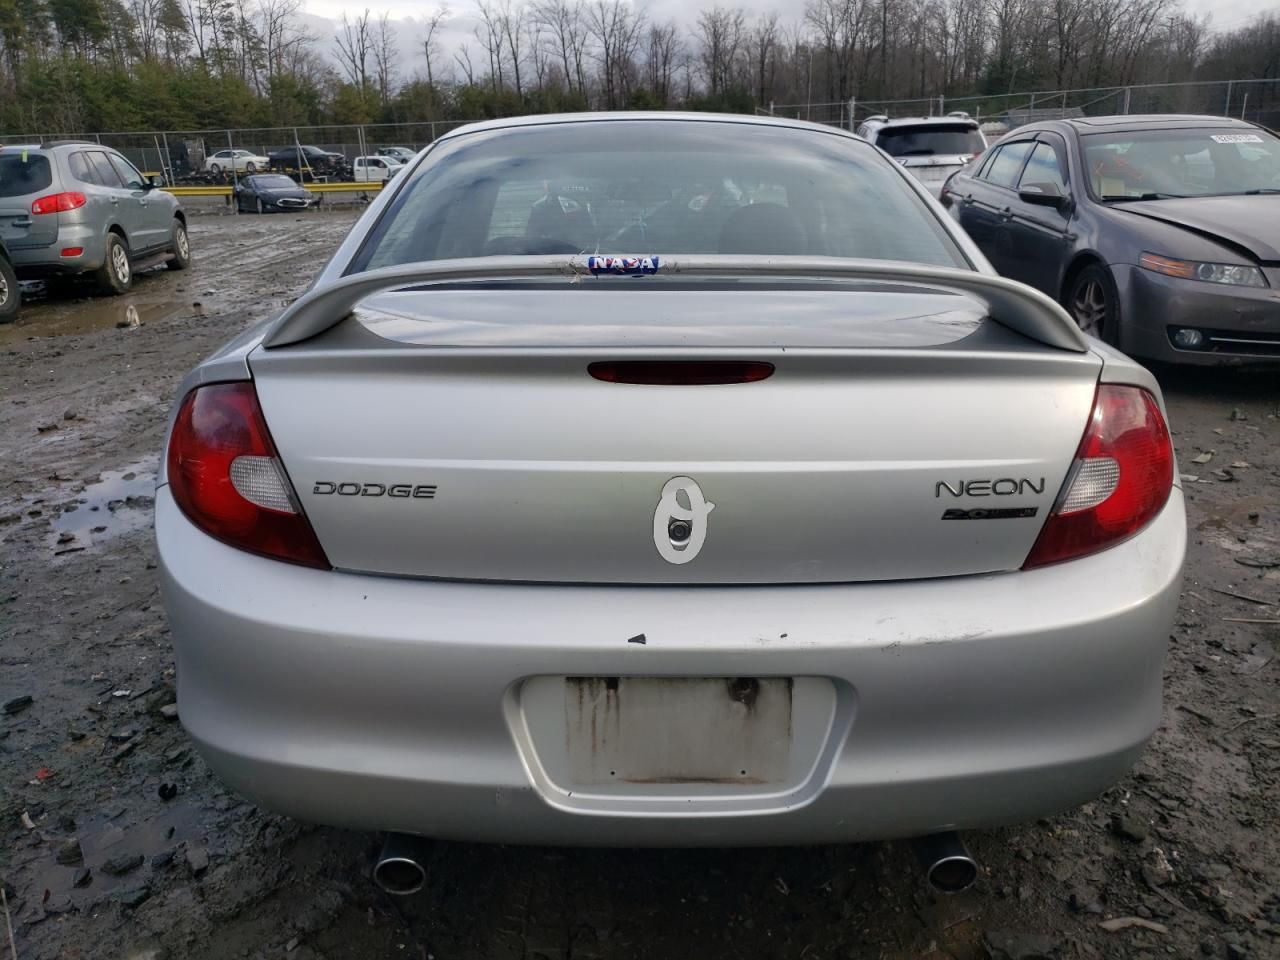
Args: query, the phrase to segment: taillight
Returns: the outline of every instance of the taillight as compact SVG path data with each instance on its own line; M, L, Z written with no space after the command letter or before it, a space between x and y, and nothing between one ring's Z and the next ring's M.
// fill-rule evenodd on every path
M201 386L191 391L182 402L169 441L167 471L172 494L185 515L201 530L231 546L272 558L325 569L331 566L301 509L267 429L253 385L249 381Z
M77 209L86 205L87 199L85 193L72 191L53 194L38 198L31 204L31 213L37 215L52 214L60 212L66 212Z
M1025 563L1024 570L1093 554L1135 535L1159 513L1169 497L1173 480L1173 451L1169 432L1156 400L1148 391L1132 386L1105 384L1099 386L1086 431L1061 493Z

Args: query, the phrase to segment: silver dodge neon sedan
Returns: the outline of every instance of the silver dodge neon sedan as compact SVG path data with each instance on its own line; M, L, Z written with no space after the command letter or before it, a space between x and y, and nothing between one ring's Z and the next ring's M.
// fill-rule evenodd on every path
M232 341L190 373L177 400L155 506L164 595L177 651L180 716L211 767L236 790L270 808L315 822L428 837L596 845L789 844L939 835L1029 819L1087 801L1127 772L1160 720L1162 659L1177 600L1185 545L1184 509L1159 387L1147 370L1080 331L1049 297L999 276L913 178L865 141L839 130L774 119L638 113L532 117L471 125L441 138L375 200L305 295L274 319ZM409 890L415 859L387 856L386 885Z

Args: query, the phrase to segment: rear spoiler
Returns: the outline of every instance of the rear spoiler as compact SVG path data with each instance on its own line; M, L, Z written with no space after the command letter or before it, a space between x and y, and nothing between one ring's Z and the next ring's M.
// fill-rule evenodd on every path
M570 284L600 277L597 282L638 283L647 275L729 278L758 277L878 281L926 285L971 295L986 304L991 319L1024 336L1057 349L1081 353L1088 350L1086 338L1062 307L1042 293L1012 280L968 270L899 262L820 257L715 255L630 257L552 255L492 257L430 261L390 267L349 275L306 292L271 323L262 340L263 348L278 348L317 336L344 320L361 300L377 293L423 284L561 277Z

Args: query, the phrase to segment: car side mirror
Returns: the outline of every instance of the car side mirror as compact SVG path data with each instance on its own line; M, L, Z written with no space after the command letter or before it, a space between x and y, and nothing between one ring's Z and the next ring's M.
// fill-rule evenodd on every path
M1020 186L1019 197L1021 201L1029 204L1052 207L1062 210L1070 206L1070 199L1054 183L1032 183Z
M163 188L165 185L162 175L153 174L145 178L144 189L151 190Z

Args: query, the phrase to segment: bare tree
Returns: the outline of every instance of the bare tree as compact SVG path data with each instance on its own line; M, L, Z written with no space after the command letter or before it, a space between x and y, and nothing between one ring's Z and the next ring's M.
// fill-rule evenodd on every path
M395 33L395 28L391 23L389 13L383 12L379 17L373 40L373 60L379 95L381 102L386 103L390 98L392 90L396 82L396 73L399 54Z
M671 102L678 58L682 50L677 23L672 20L660 25L655 24L650 26L647 36L646 67L648 89L660 103L665 105Z
M489 78L492 89L496 91L505 87L504 67L503 63L504 45L499 11L486 0L478 0L477 9L481 22L474 28L473 33L476 39L486 51L489 59Z
M161 39L161 30L160 23L163 12L163 0L130 0L129 10L136 25L136 33L139 52L143 60L152 60L157 58Z
M475 82L475 74L468 45L465 43L460 44L458 52L454 55L454 59L463 72L467 86L474 86Z
M551 57L546 35L546 27L540 19L531 11L524 16L523 26L526 37L526 45L530 64L533 69L537 89L542 92L547 76Z
M435 39L435 35L442 23L446 21L450 14L449 7L446 5L439 8L427 17L425 24L425 36L423 42L423 49L426 62L427 80L429 85L434 86L433 60L438 56L438 45Z
M585 94L584 58L589 35L589 30L581 0L542 0L534 5L533 16L546 28L547 44L550 54L560 61L566 84L570 93L576 88Z
M523 95L521 66L523 57L521 52L524 35L524 23L527 15L524 6L518 3L514 8L509 0L502 0L502 5L498 12L498 25L510 55L516 93L518 97Z
M607 108L614 109L620 106L626 93L634 55L638 46L643 24L643 15L636 14L625 0L594 0L587 12L588 30L597 43L596 57L599 63Z
M734 73L743 39L745 16L741 10L732 10L717 6L701 13L698 18L697 29L701 47L700 56L702 69L712 96L723 92L732 86Z
M341 28L335 38L335 51L340 64L350 83L363 91L369 87L369 61L374 41L370 25L371 13L367 7L363 14L351 21L344 11L341 21Z
M778 13L760 15L748 41L754 74L756 95L759 103L764 104L769 98L767 93L773 89L777 63L777 49L779 37Z
M260 0L257 15L258 31L263 43L263 59L268 82L285 75L296 76L299 55L306 51L315 40L314 36L301 25L299 15L302 9L302 0Z

